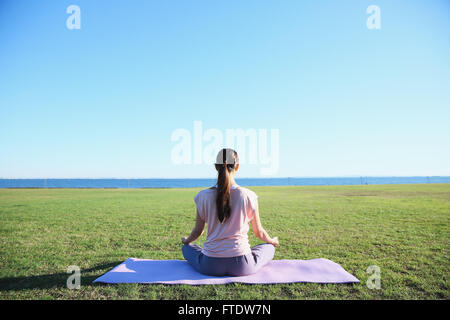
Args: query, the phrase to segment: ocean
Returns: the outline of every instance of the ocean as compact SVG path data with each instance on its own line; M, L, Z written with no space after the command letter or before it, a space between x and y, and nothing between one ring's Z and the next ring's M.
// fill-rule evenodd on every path
M216 179L111 179L105 178L103 179L0 179L0 188L178 188L207 187L214 186ZM282 178L237 178L236 181L240 186L306 186L341 185L363 185L386 184L412 184L435 183L450 183L450 176L415 176L410 177L320 177L298 178L294 177Z

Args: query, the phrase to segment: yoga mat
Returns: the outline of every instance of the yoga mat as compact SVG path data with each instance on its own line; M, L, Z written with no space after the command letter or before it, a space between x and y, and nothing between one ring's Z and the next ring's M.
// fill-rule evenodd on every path
M225 284L235 282L249 284L270 284L303 282L326 283L359 283L358 279L346 271L338 264L332 261L323 258L308 260L273 260L263 267L256 273L251 275L236 277L227 276L221 277L209 276L199 273L184 260L154 260L130 258L125 261L97 279L93 282L114 283L149 283L172 284L204 285L211 284Z

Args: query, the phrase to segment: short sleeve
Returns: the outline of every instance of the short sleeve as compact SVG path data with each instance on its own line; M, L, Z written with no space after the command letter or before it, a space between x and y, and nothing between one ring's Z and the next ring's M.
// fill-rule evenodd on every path
M194 198L194 202L196 203L197 211L200 217L204 222L205 220L203 206L202 196L200 191Z
M258 196L252 191L250 189L247 195L248 199L248 204L249 206L247 210L247 216L249 220L249 221L253 220L255 213L258 207Z

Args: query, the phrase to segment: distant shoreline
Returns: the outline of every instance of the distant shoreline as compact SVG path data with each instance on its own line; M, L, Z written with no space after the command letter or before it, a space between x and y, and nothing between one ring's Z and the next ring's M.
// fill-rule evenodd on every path
M153 189L186 188L192 188L211 187L216 183L216 179L195 179L189 179L0 179L0 189L144 189L149 188ZM236 182L243 187L262 186L323 186L368 185L409 184L427 184L450 183L450 176L417 176L415 177L340 177L316 178L237 178Z
M203 188L201 187L146 187L134 188L104 187L44 187L5 187L7 188L2 187L0 190L41 190L45 189L58 190L139 190L150 189L154 190L185 189L192 189ZM299 187L341 187L360 186L362 185L353 185L281 185L275 186L271 185L259 186L248 186L251 187L274 188ZM450 182L441 182L437 183L409 183L387 184L371 184L365 186L378 186L401 185L443 185L450 184Z

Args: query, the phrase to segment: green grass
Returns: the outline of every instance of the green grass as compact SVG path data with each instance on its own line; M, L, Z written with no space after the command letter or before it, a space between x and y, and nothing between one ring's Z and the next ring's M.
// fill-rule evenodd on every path
M449 257L450 184L426 184L420 185L384 185L297 187L251 187L259 196L260 209L263 225L271 236L278 236L280 240L274 259L310 259L322 257L335 261L359 279L362 283L337 285L305 284L251 285L237 284L209 286L123 284L119 285L92 284L93 280L129 257L160 259L182 259L180 237L188 235L194 225L195 209L193 198L199 189L0 189L0 299L449 299ZM68 265L77 265L82 269L81 290L69 290L66 286ZM369 290L365 284L369 276L366 271L371 264L381 268L381 290ZM251 246L260 243L249 231ZM200 244L206 239L204 234L196 243Z

